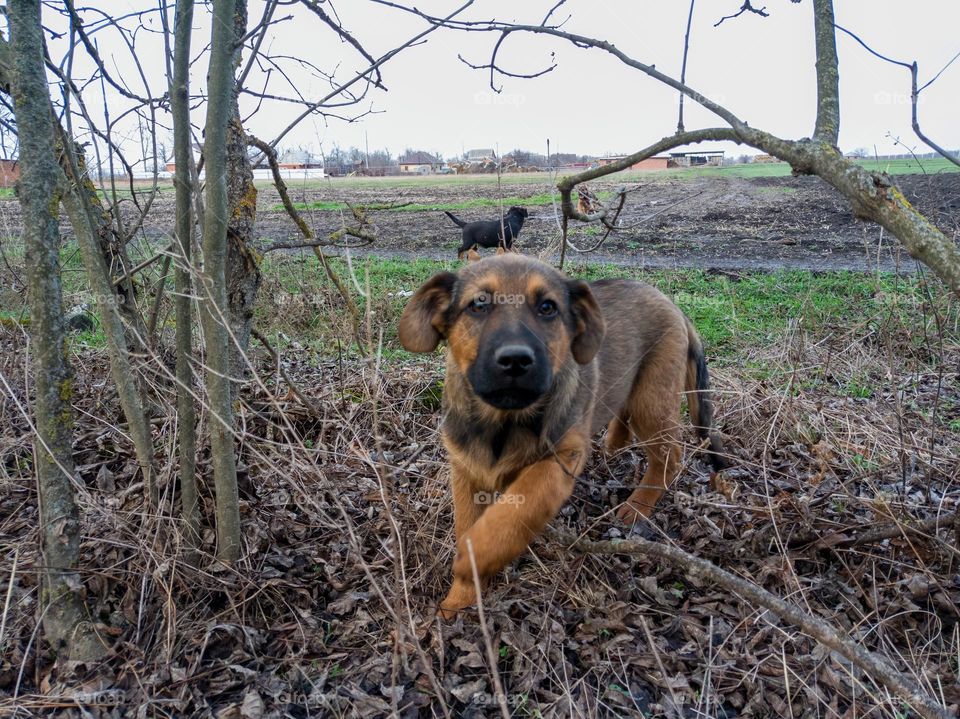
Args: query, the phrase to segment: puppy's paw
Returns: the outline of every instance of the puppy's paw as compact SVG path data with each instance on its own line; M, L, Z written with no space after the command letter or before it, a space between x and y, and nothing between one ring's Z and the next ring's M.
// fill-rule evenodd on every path
M616 517L629 526L641 522L650 517L653 509L652 504L645 500L645 494L640 490L636 490L617 510Z
M437 613L440 618L446 621L450 621L454 619L459 611L465 608L476 604L477 600L476 592L472 581L468 582L455 578L453 584L446 597L441 603Z

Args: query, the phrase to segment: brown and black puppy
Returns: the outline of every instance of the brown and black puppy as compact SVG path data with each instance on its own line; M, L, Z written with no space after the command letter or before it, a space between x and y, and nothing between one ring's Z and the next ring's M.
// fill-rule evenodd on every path
M708 445L708 457L720 469L722 445L713 431L707 370L701 343L691 323L668 298L651 286L629 280L604 280L587 285L531 258L508 254L470 263L458 273L443 272L428 280L409 301L398 325L402 346L413 352L432 352L443 338L448 343L442 436L450 458L457 545L452 586L440 609L445 617L476 602L470 552L482 584L524 551L566 501L588 457L592 437L606 425L608 452L627 446L633 434L648 452L648 469L641 482L617 514L626 521L647 515L680 470L680 402L686 392L693 422Z

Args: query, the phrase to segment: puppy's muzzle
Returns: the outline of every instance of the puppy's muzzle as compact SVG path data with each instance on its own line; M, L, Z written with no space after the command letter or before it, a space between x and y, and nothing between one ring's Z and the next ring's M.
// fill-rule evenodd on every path
M516 340L502 344L495 343L489 352L478 358L467 374L475 393L486 403L496 408L509 410L525 408L539 400L550 388L552 381L552 371L543 346Z
M535 355L532 349L526 346L513 344L499 348L494 354L494 363L505 376L515 378L522 377L534 368L535 362Z

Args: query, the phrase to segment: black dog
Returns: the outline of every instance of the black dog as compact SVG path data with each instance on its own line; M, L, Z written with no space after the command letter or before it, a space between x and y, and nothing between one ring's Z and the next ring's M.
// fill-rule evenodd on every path
M462 244L458 251L458 259L462 259L463 253L478 246L493 248L503 245L507 251L512 249L513 241L517 238L529 212L524 208L514 206L509 209L502 221L498 220L466 222L458 218L448 211L444 211L462 230Z

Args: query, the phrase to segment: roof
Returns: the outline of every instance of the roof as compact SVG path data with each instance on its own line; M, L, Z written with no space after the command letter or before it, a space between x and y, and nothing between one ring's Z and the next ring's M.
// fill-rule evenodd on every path
M484 159L494 157L496 156L495 150L491 148L487 149L475 149L469 150L466 154L467 159Z
M319 158L315 156L309 151L302 149L289 148L282 153L277 161L282 164L308 164L318 162Z
M398 164L433 164L441 162L440 159L427 152L418 151L416 152L407 152L398 159Z
M725 150L690 150L692 151L674 152L669 153L672 157L695 156L721 156L725 154Z
M625 159L628 155L610 155L597 158L598 161L611 161L609 162L617 161ZM669 159L668 155L659 154L661 155L655 155L643 159Z

